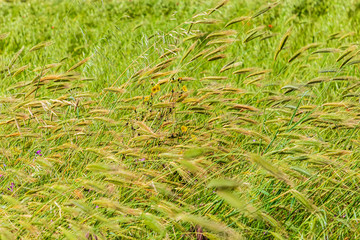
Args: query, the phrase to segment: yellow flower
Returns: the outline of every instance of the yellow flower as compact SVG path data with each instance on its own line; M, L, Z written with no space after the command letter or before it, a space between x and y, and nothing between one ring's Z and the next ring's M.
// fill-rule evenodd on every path
M188 91L187 87L184 85L182 88L183 91L186 92Z
M194 139L194 141L198 139L197 138L196 136L192 134L191 136L193 141Z
M154 94L160 91L160 87L157 83L157 85L153 86L151 90L152 93Z
M187 127L185 126L181 126L181 130L183 133L187 132Z
M151 96L147 96L145 97L144 98L144 102L145 102L149 101L150 97Z

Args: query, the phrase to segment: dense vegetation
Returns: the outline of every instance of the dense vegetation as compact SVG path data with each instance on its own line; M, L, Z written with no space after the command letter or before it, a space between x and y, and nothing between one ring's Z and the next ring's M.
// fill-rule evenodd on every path
M359 123L360 119L359 36L360 2L336 0L247 1L135 0L130 1L116 0L31 0L27 1L0 1L0 239L297 239L360 239L360 201L359 188L360 176Z

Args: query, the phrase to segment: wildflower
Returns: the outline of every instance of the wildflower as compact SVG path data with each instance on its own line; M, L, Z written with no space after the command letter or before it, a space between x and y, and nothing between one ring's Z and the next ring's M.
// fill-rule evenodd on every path
M39 151L36 151L35 155L37 155L42 156L41 151L42 150L37 150Z
M12 181L10 188L7 189L12 192L14 189L14 183Z
M135 163L136 162L140 161L138 162L144 162L145 160L145 158L140 158L142 159L135 159Z
M183 133L187 132L187 127L185 126L181 126L181 130Z
M42 150L39 150L35 152L35 158L34 156L33 161L35 160L37 156L42 156L41 151Z
M157 85L153 86L151 90L152 94L154 94L160 91L160 87L157 83Z
M183 91L186 92L188 91L187 87L184 85L182 88Z
M99 208L99 206L94 207L97 208Z
M144 97L144 102L145 102L149 101L150 97L149 96L145 96L147 97Z
M56 27L52 26L50 27L53 29Z
M269 28L273 28L273 25L269 24L268 26Z

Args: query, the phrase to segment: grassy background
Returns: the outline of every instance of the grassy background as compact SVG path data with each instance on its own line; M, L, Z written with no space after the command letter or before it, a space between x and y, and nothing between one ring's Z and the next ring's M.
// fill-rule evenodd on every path
M281 1L278 5L264 1L229 1L224 7L216 1L40 1L0 1L0 94L0 239L11 239L166 239L355 239L359 238L359 129L360 111L359 105L358 32L360 1L323 0L311 1L305 0ZM227 26L230 21L242 16L247 18Z

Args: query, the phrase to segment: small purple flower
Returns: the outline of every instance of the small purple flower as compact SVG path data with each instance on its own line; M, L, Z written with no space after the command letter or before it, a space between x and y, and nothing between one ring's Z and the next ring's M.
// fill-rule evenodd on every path
M145 160L145 158L140 158L142 159L135 159L135 162L144 162Z
M35 155L37 155L42 156L41 151L42 150L37 150L39 151L36 151Z
M4 167L6 167L6 164L3 164Z
M14 183L12 181L10 188L7 189L12 192L14 189Z
M99 208L99 206L94 207L97 208Z
M0 173L0 177L3 177L2 173L1 175Z

